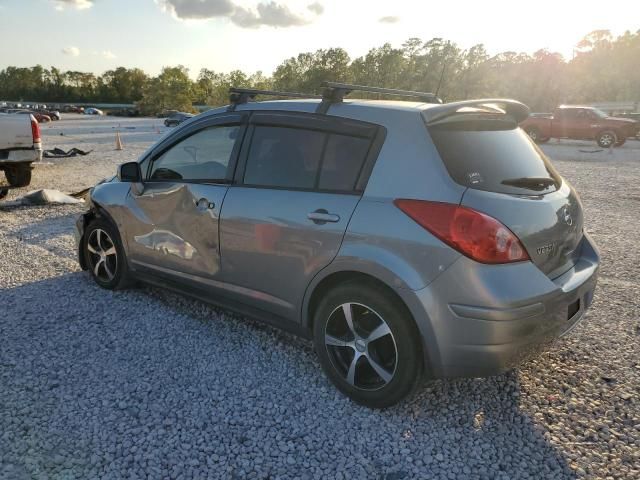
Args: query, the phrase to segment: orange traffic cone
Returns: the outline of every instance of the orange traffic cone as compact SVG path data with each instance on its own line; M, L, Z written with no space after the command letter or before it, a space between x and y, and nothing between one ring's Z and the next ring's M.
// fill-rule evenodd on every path
M116 134L115 143L115 150L123 150L123 145L120 136L119 132L117 130Z

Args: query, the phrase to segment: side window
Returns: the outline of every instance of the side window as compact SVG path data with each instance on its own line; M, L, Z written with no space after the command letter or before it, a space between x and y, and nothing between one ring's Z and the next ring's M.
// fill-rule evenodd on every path
M297 188L314 188L327 134L322 132L300 129L280 127L262 126L255 126L244 175L244 183L248 185Z
M368 153L371 141L368 139L335 134L331 134L328 141L326 148L319 179L318 188L324 190L350 191L354 190L359 175Z
M149 176L149 180L214 180L226 178L230 160L241 126L220 126L203 129L179 142L153 161L152 168Z
M576 117L577 120L582 120L580 121L588 120L590 117L589 112L583 109L579 109L581 110L577 110Z

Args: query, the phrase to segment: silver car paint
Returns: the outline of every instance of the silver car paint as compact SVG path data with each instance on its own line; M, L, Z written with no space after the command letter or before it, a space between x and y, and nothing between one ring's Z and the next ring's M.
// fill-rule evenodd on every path
M222 210L221 227L221 248L224 253L222 265L222 277L225 282L243 287L251 292L252 302L259 308L269 310L292 321L299 322L300 304L307 286L317 273L331 262L338 252L346 229L359 198L355 195L242 187L230 188ZM308 218L309 214L321 209L338 218L335 222L317 223ZM273 304L273 298L281 300L278 304Z
M92 191L92 200L112 218L120 230L133 268L154 265L157 271L208 289L214 302L219 293L308 327L310 300L317 285L339 272L356 272L372 276L395 290L412 314L421 333L428 368L436 377L495 373L513 365L559 335L580 318L590 303L597 276L599 258L595 247L586 234L568 263L550 261L545 273L532 262L488 266L470 260L433 237L393 205L394 198L413 198L467 204L498 218L535 243L555 227L551 218L525 218L516 206L515 197L468 190L452 181L432 144L420 113L427 105L404 102L348 101L331 107L328 114L376 123L387 128L387 136L362 198L357 196L261 189L224 185L208 186L188 184L144 185L150 197L132 195L127 184L117 182L101 184ZM574 242L582 232L581 207L574 192L564 185L557 195L538 200L547 204L540 216L549 216L549 211L561 212L567 198L577 221ZM240 105L237 111L266 110L314 112L318 101L281 101ZM160 145L178 137L189 126L226 112L223 108L190 119L160 141ZM176 235L162 237L172 248L151 248L138 240L161 229ZM339 222L317 225L309 221L306 214L320 208L339 215ZM196 204L201 196L214 201L215 208L205 213L197 211ZM580 298L580 314L567 320L567 305ZM144 161L159 148L156 144L140 158ZM171 252L185 252L187 243L195 250L188 255ZM200 187L209 187L217 193L203 192Z

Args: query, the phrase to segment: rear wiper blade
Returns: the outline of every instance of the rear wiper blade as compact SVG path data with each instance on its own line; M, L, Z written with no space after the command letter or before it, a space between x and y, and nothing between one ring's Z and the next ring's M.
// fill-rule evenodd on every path
M556 184L556 181L554 179L547 177L521 177L519 178L507 179L502 181L501 184L517 187L525 188L533 190L544 190L551 186Z

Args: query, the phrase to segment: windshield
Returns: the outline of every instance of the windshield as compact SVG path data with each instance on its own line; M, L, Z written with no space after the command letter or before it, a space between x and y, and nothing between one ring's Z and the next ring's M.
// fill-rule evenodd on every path
M498 121L494 118L481 120L476 118L471 121L459 121L433 125L429 127L429 132L440 155L451 176L457 183L470 188L501 193L540 195L556 191L561 183L560 177L544 154L514 122Z

